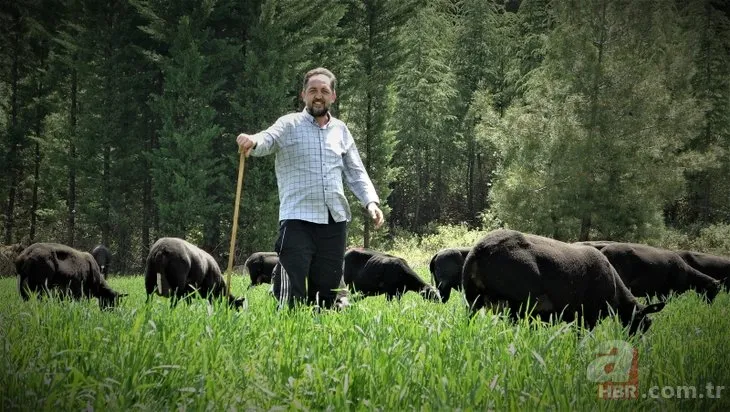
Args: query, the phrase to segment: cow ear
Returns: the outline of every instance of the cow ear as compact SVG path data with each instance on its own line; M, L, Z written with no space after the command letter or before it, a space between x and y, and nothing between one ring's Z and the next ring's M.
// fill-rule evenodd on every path
M664 308L665 306L665 302L661 302L657 303L648 305L641 310L642 314L646 315L652 313L658 312Z

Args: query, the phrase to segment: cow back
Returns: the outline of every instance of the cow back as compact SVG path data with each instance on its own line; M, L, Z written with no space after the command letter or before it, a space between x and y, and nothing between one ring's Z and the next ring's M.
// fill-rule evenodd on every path
M730 258L711 254L685 250L681 250L676 252L688 265L713 278L724 282L727 288L730 284Z

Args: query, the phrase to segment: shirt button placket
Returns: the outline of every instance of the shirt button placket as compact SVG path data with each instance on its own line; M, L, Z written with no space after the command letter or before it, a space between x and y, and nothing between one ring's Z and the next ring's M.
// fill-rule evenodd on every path
M325 152L326 148L325 145L323 129L320 126L318 133L320 145L320 153L322 162L321 169L322 181L324 194L325 206L325 210L328 210L327 203L328 205L327 186L326 174L325 163L325 156L326 156Z

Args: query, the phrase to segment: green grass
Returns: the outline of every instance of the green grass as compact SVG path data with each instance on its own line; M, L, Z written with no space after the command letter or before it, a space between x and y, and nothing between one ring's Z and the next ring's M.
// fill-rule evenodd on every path
M543 409L566 410L727 410L730 406L729 294L721 293L712 306L704 304L694 292L671 298L665 310L655 316L654 328L644 335L630 338L614 319L606 319L591 333L571 324L522 321L515 324L484 311L469 321L458 292L445 305L426 302L412 292L399 301L387 302L384 297L364 298L342 313L324 312L316 315L305 309L278 313L266 285L246 291L248 279L234 277L233 292L248 297L248 308L238 313L221 306L211 307L201 301L171 309L168 300L158 297L147 307L142 277L111 278L112 287L131 294L120 307L109 313L100 312L97 302L20 301L13 278L0 279L0 409L5 410L76 410L89 408L105 410L267 410L271 409L392 410L526 410ZM706 383L728 386L721 399L648 399L613 401L597 399L597 384L587 379L586 371L600 342L625 339L638 349L640 393L646 395L650 386L697 386L703 395ZM416 270L426 279L427 267L420 261Z

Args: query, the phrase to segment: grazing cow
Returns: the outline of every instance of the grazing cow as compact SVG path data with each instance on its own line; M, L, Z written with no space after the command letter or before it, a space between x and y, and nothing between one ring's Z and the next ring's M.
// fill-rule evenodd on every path
M601 251L608 259L621 277L623 281L635 296L650 296L657 295L664 298L672 291L680 293L693 289L704 296L708 302L712 301L721 289L720 282L688 265L678 254L670 250L658 248L642 244L626 243L614 243L604 247Z
M423 281L417 273L401 258L369 249L356 248L347 250L344 257L344 282L351 290L360 292L367 296L373 296L385 293L388 300L394 297L400 298L406 291L413 291L419 293L426 299L437 301L441 300L438 290Z
M562 315L562 319L568 321L576 319L576 315L581 316L586 327L593 328L601 318L616 312L624 326L628 326L630 335L639 330L646 331L650 326L651 320L648 314L662 310L664 303L646 306L639 303L622 281L605 256L593 247L569 244L545 237L510 230L500 229L489 233L474 246L465 261L463 271L463 290L472 315L485 306L509 306L512 318L525 315L530 308L533 314L543 319Z
M102 276L98 265L90 253L77 250L65 245L53 243L34 243L24 250L16 259L15 263L18 276L18 284L20 295L24 300L28 300L31 293L38 293L41 297L49 293L52 289L57 290L60 296L76 299L97 297L102 309L112 308L117 304L118 299L127 295L115 292L107 283Z
M100 268L102 275L106 278L108 274L109 267L111 263L111 254L108 248L101 244L94 247L91 253L94 258L98 264Z
M248 257L244 264L244 268L249 274L251 281L249 288L265 283L271 283L273 271L279 260L277 252L255 252Z
M213 302L214 299L226 296L226 285L218 264L210 254L183 239L170 237L164 237L157 240L151 248L146 261L145 284L148 302L154 292L162 296L171 298L171 306L174 307L179 299L184 297L189 300L191 294L197 291L199 295ZM245 299L227 295L227 301L229 305L238 309L242 307Z
M705 253L683 250L681 250L676 252L688 265L713 278L722 282L726 289L730 289L730 258Z
M461 282L463 263L471 248L463 247L461 248L448 248L438 251L432 258L429 265L433 283L439 291L443 303L447 302L450 297L451 289L461 290Z

